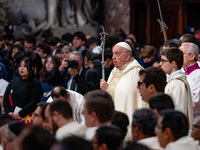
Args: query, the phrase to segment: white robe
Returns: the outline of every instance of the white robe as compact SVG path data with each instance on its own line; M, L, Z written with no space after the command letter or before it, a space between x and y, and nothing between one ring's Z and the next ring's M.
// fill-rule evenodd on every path
M118 68L114 67L108 79L108 84L110 85L116 73L120 73L121 75L119 79L119 82L113 84L115 88L114 90L112 89L110 90L108 86L107 92L111 94L113 98L115 107L115 110L123 112L128 115L129 121L131 125L132 120L132 116L135 110L141 108L148 107L148 104L142 101L141 97L137 88L137 84L139 80L139 71L144 68L139 64L137 60L133 59L131 59L130 62L129 62L122 67L122 69L116 69Z
M84 125L80 124L79 123L74 121L75 122L71 122L64 125L57 130L55 136L58 141L62 141L65 137L74 136L75 136L79 137L84 138L85 134L86 128Z
M165 148L165 150L198 150L199 142L194 140L192 137L188 136L183 136L185 137L180 138L177 140L173 142L170 142Z
M137 143L142 144L148 147L152 150L163 150L162 146L161 148L158 140L159 139L155 136L153 137L151 137L139 140L138 142L137 140Z
M197 69L195 70L188 75L187 76L187 80L190 86L191 91L192 95L192 100L194 105L193 110L194 117L194 121L195 123L198 119L200 114L200 69Z
M82 112L84 103L84 99L83 95L80 94L80 93L70 90L66 90L69 92L70 96L70 104L72 108L73 114L73 119L78 122L82 124L86 123L85 122L84 117L81 112ZM50 96L47 101L48 102L53 102L53 100L51 96Z
M85 135L85 139L89 141L93 141L92 140L95 134L97 129L98 129L98 126L94 126L96 127L88 127L86 130Z
M171 74L168 78L168 82L165 88L165 93L172 95L172 96L174 99L175 105L178 105L183 113L186 115L189 123L189 127L192 128L193 120L193 107L191 94L190 87L186 79L186 75L180 70L177 71Z

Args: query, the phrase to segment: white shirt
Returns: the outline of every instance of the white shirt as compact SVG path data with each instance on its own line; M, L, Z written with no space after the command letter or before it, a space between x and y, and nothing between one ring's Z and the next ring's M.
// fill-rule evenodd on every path
M192 137L188 136L183 136L185 137L180 138L177 140L173 142L170 142L165 148L165 150L198 150L199 142L194 140Z
M5 80L1 78L0 81L0 96L4 96L5 91L9 83Z
M70 96L70 104L72 108L73 114L73 119L78 122L82 124L84 124L84 117L81 112L82 112L84 103L84 99L83 95L80 94L76 92L71 90L66 90L69 92ZM46 101L48 102L52 102L53 100L51 96L50 96L48 100Z
M84 138L85 134L86 128L85 126L74 121L69 123L68 123L61 127L57 130L55 136L58 141L62 141L65 137L74 136L75 136L79 137Z

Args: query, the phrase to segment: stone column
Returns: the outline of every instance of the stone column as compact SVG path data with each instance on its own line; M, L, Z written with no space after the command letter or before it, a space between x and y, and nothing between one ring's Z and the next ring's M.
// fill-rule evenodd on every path
M116 28L120 28L123 29L126 34L129 34L130 32L130 0L105 0L105 28L106 32L110 35L113 35Z

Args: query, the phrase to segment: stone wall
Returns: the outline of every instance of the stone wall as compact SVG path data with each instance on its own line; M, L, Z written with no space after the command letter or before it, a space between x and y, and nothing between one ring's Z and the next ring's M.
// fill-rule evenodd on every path
M130 0L105 0L105 27L106 32L110 34L108 35L113 35L116 28L122 28L127 35L130 31Z

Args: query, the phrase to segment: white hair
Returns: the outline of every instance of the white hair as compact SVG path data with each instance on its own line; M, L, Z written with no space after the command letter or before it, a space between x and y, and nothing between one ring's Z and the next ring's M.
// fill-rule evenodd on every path
M199 52L199 49L197 45L193 43L189 42L185 42L181 44L182 45L180 46L189 45L188 52L188 53L193 54L194 52L195 56L195 61L197 61Z

